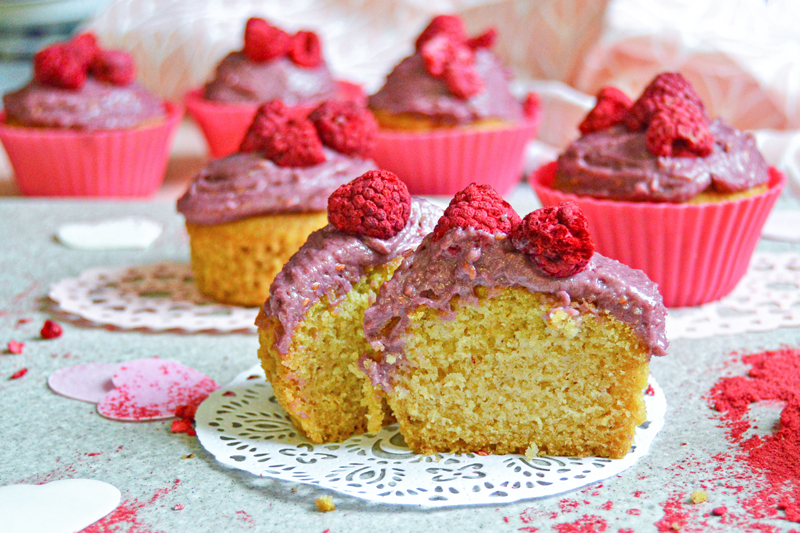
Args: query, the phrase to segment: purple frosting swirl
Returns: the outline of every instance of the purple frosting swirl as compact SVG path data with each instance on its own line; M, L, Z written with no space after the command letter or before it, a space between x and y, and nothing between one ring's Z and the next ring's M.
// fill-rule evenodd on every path
M412 198L411 213L404 229L394 236L386 240L356 236L344 233L331 224L311 234L299 251L287 262L270 287L270 296L263 306L265 316L277 318L282 326L276 343L279 352L285 354L290 346L292 334L311 306L327 295L332 306L341 301L364 275L367 268L385 263L414 250L426 235L432 231L442 213L442 209L422 199Z
M33 127L66 128L89 130L129 129L147 121L166 118L166 112L162 101L137 83L126 86L119 86L100 82L90 76L81 89L75 90L52 87L33 81L21 89L3 96L3 102L7 118L24 126Z
M262 214L292 212L326 211L329 195L340 186L377 167L373 161L344 155L324 147L326 162L310 167L280 167L256 153L238 153L212 162L200 172L177 203L177 209L189 223L201 225L219 224Z
M205 85L204 95L207 100L223 102L242 103L263 102L278 99L290 106L301 105L313 105L336 96L338 89L337 85L325 63L313 68L299 67L284 57L265 62L254 62L247 58L242 51L229 53L217 66L214 78Z
M365 312L364 327L366 338L382 356L382 360L367 369L374 385L389 389L394 368L403 361L404 335L409 325L408 314L421 305L439 310L442 316L455 316L450 307L450 299L457 295L462 303L478 304L474 289L479 286L488 287L490 298L494 288L523 287L534 293L548 293L560 298L560 307L569 308L574 300L592 304L602 311L607 311L618 320L628 323L649 349L650 355L665 356L668 343L665 332L666 309L655 284L643 273L596 253L585 270L571 277L557 278L542 273L527 256L516 250L509 239L471 228L454 228L435 242L429 234L413 255L406 257L391 279L381 286L376 302ZM385 328L394 321L398 322L386 333ZM583 312L592 312L584 306Z
M711 155L704 157L656 157L647 150L645 132L630 132L620 126L588 134L573 142L558 159L558 171L552 188L576 194L603 199L650 202L684 202L709 189L724 193L744 190L769 182L768 165L758 150L753 136L739 131L720 120L715 120L709 125L715 141Z
M521 121L524 117L522 104L513 96L509 89L509 73L501 64L493 53L484 49L480 49L475 52L475 67L484 84L483 91L468 99L461 99L453 95L442 80L431 77L425 68L423 58L417 53L402 60L387 77L385 84L377 93L369 97L368 106L374 110L394 114L410 114L428 118L443 125L462 125L485 119L498 119L512 121Z

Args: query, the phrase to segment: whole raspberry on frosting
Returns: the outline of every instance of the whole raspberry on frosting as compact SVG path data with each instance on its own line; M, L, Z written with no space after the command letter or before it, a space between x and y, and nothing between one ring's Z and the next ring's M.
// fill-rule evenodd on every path
M495 234L502 233L509 234L520 223L520 218L511 205L506 202L490 185L472 183L464 189L455 195L439 220L433 232L433 242L437 241L452 228L471 228Z
M391 238L405 227L410 216L411 197L404 182L391 172L383 170L372 170L342 186L332 193L328 201L328 218L331 224L345 233L382 239Z
M467 46L474 50L482 48L492 48L496 42L497 36L497 30L492 27L487 30L482 34L475 37L471 38L466 41Z
M714 137L708 127L708 122L704 113L692 104L674 105L671 109L658 111L651 119L646 132L646 144L648 149L653 155L679 157L707 156L711 153L714 145Z
M316 33L309 31L299 31L292 37L288 54L290 59L298 66L306 68L313 68L318 66L323 62L322 51L320 40Z
M94 56L89 65L89 71L97 80L120 86L125 86L134 82L136 77L136 72L135 63L132 55L126 52L117 50L101 50Z
M586 116L579 126L581 133L586 134L606 129L624 120L632 106L632 102L628 96L620 90L612 86L608 86L603 88L598 92L596 103L594 107Z
M97 37L92 32L84 32L74 37L69 43L73 48L75 52L84 63L85 65L89 65L94 58L101 50L97 41Z
M680 73L662 73L655 77L653 81L647 86L640 97L633 105L625 119L626 126L631 131L645 130L656 111L668 109L679 103L687 102L697 107L701 112L705 113L703 103L689 82Z
M420 51L425 43L433 37L441 34L445 34L454 41L460 43L466 43L468 36L462 20L458 16L452 15L440 15L433 18L426 28L419 35L415 43L415 50Z
M64 89L80 89L85 84L87 77L87 65L82 55L69 43L60 43L45 48L35 54L34 59L34 79L41 84Z
M546 274L556 277L566 277L574 275L584 270L588 264L594 252L594 245L588 232L588 222L579 207L572 202L565 202L560 204L536 210L526 215L511 234L511 241L518 250L525 254Z
M245 28L243 53L251 60L255 62L265 62L276 58L285 56L289 52L291 41L291 36L280 28L273 26L263 18L251 17L247 22Z
M313 122L322 141L325 145L343 154L367 157L373 148L378 129L377 121L369 110L351 101L331 101L323 102L308 117Z
M450 92L459 98L466 99L480 92L483 87L483 83L475 67L473 50L463 41L458 41L446 33L440 33L427 40L420 49L420 53L428 73L433 77L442 79Z
M240 152L249 152L258 151L278 166L285 167L305 167L317 165L325 161L325 156L322 143L312 122L306 118L293 116L287 107L279 101L272 101L264 104L260 107L240 147Z

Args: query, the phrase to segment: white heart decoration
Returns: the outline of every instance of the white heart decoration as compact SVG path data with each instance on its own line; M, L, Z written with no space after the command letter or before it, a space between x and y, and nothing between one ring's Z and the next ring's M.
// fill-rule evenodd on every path
M159 237L163 230L163 226L159 223L150 219L141 217L126 217L128 218L111 219L94 222L76 223L65 224L58 228L56 235L59 241L67 247L82 250L144 249L148 247Z
M0 487L0 528L5 533L72 533L82 530L110 513L119 505L121 494L117 488L105 482L85 479L70 479L57 481L41 485L30 485L20 484Z

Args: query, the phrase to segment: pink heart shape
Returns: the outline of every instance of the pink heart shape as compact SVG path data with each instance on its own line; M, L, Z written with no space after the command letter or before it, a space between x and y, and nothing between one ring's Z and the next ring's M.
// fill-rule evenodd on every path
M113 390L112 377L120 363L87 363L59 369L48 377L48 384L53 391L66 397L92 403L97 403L109 392Z
M97 405L98 412L104 417L117 420L132 421L163 419L176 416L176 408L187 405L195 407L219 386L202 373L173 360L150 358L121 363L111 379L115 388L103 397Z

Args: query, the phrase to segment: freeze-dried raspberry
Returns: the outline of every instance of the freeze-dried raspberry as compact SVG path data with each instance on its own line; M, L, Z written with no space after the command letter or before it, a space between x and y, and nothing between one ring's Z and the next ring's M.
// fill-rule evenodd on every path
M97 42L97 38L92 32L85 32L74 37L69 43L82 62L87 66L89 65L96 55L100 52L100 48Z
M89 70L94 77L99 81L110 83L114 85L123 86L131 84L136 79L136 69L133 57L127 52L116 50L102 50L96 54L89 66Z
M285 56L289 51L292 37L289 34L281 29L271 25L264 19L255 17L251 17L246 24L244 36L244 45L243 52L249 59L255 62L265 62L280 57Z
M590 261L594 251L594 245L588 232L588 222L579 207L574 202L566 202L536 210L526 215L511 235L512 242L517 249L527 255L545 273L555 277L568 277L583 271Z
M504 233L509 234L520 223L520 218L511 205L506 202L490 185L472 183L464 189L455 195L439 220L433 232L433 241L437 241L450 229L458 227L465 228L469 227L493 233Z
M497 30L494 28L490 28L482 34L467 40L466 43L468 47L474 50L481 48L485 48L487 49L493 47L497 38Z
M692 104L685 103L657 112L651 119L646 134L646 142L648 150L655 156L692 157L709 155L713 149L714 141L713 135L709 129L707 119L703 112Z
M87 68L80 54L68 42L47 47L35 54L34 59L34 77L37 82L49 86L68 89L79 89L85 84L87 77Z
M475 67L473 62L453 61L447 65L444 74L444 81L449 91L458 98L463 99L467 99L481 92L483 88L483 82Z
M320 40L316 33L309 31L298 31L291 39L290 48L288 53L291 60L298 66L308 68L313 68L318 66L323 62L322 51Z
M7 343L7 351L12 354L18 355L22 353L25 345L24 343L12 340Z
M40 331L40 336L45 339L51 339L60 337L62 335L63 331L62 327L57 322L50 320L46 320L43 325Z
M258 110L240 146L240 152L248 152L259 151L263 149L263 140L275 134L277 130L284 127L290 116L289 108L280 100L272 100L261 105Z
M533 92L529 92L526 97L523 103L523 111L525 115L528 119L533 119L537 117L539 113L541 106L541 102L539 96Z
M307 167L316 165L326 161L322 143L312 122L306 118L290 117L288 121L271 136L265 139L263 145L263 155L280 167Z
M629 131L638 131L646 128L654 114L659 110L668 109L683 102L689 102L698 108L701 112L705 113L703 103L689 82L680 73L662 73L655 77L653 81L647 86L640 97L633 105L625 119L626 125Z
M433 18L426 28L422 31L415 43L415 50L420 51L427 41L438 35L445 34L452 40L459 43L463 43L467 41L467 34L463 22L458 16L452 15L440 15Z
M622 121L627 115L632 105L630 98L617 88L612 86L605 86L598 92L595 106L586 116L579 126L581 133L585 135L594 132L606 129Z
M357 155L361 157L367 157L373 148L378 129L377 121L369 110L351 101L327 101L316 108L309 116L314 124L323 143L336 151L348 155Z
M384 239L391 238L404 228L410 216L411 198L405 183L389 170L372 170L346 184L339 187L328 199L328 220L341 231L346 233Z
M456 41L448 34L443 33L432 37L422 46L420 52L427 72L436 78L442 78L449 91L459 98L466 99L482 91L483 83L474 65L474 52L463 42Z

